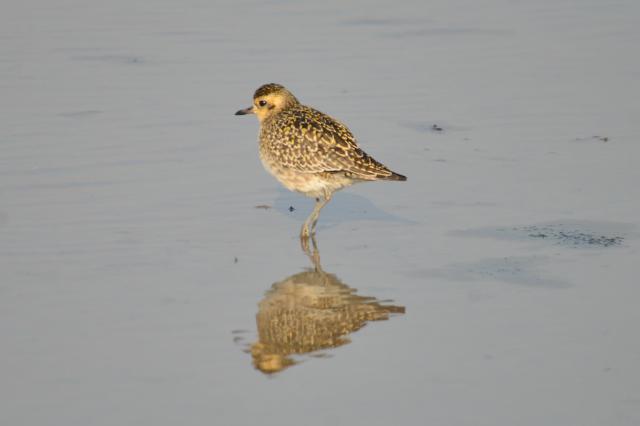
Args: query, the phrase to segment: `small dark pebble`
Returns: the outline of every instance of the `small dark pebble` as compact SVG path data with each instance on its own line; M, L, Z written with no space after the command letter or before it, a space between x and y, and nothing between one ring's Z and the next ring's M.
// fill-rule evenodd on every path
M295 211L296 209L292 206L290 206L288 210L291 212Z
M530 237L535 238L546 238L547 236L547 235L543 233L540 233L536 234L529 234Z
M575 138L574 140L579 142L591 140L597 140L605 143L609 141L611 139L607 136L603 136L596 135L589 137L585 137Z

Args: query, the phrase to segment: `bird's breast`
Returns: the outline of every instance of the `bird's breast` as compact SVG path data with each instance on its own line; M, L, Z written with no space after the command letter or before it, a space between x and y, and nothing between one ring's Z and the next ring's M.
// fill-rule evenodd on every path
M260 158L265 169L279 181L283 186L292 191L301 193L309 197L314 198L321 197L328 193L330 194L338 190L355 183L355 181L349 178L342 173L307 173L285 166L280 162L272 157L261 149L260 152Z

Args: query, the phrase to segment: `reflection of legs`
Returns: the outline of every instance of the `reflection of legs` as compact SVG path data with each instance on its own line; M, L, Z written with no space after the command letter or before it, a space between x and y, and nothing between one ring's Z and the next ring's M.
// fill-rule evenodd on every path
M316 243L315 236L312 234L311 238L313 247L313 253L309 256L314 266L315 271L318 272L322 272L322 268L320 263L320 259L319 250Z
M309 258L314 266L314 270L317 272L322 272L322 268L320 264L320 259L319 250L313 233L310 237L306 238L301 238L301 246L303 251ZM310 239L312 243L312 250L310 249L309 244Z

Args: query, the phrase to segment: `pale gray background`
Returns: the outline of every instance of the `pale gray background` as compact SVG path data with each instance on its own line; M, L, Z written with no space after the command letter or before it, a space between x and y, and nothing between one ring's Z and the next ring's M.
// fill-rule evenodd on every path
M293 1L3 1L0 22L0 425L393 425L640 425L640 363L638 266L640 93L640 4L636 1L327 1L308 3ZM407 306L406 315L371 324L352 336L352 343L268 378L253 368L245 347L255 340L256 305L272 284L309 266L295 238L312 201L282 190L263 170L257 157L255 117L233 117L235 110L248 106L255 87L272 80L287 85L300 99L347 122L367 151L409 178L408 182L365 184L338 194L320 218L319 239L324 268L361 293ZM601 236L624 238L612 247L601 243ZM444 132L429 130L436 122Z

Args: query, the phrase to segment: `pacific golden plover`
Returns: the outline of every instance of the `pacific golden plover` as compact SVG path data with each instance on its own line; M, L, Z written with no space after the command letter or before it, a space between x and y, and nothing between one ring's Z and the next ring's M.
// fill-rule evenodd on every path
M316 199L315 207L302 226L300 237L307 238L314 232L320 211L330 200L334 192L358 182L381 180L406 181L406 176L395 173L360 149L354 136L346 126L337 120L310 107L301 104L295 96L282 85L272 83L263 85L254 92L252 107L237 111L235 115L256 114L260 122L259 145L260 158L266 170L288 189Z

